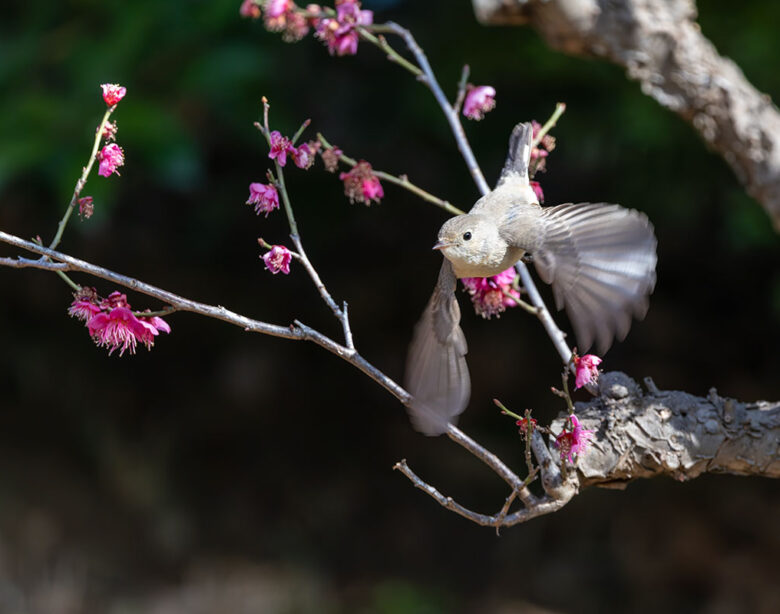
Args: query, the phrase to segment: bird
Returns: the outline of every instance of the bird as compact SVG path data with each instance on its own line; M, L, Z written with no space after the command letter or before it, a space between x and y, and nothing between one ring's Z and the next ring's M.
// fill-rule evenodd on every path
M656 281L657 243L653 227L646 214L614 204L570 203L543 208L530 184L529 171L533 130L530 123L520 123L512 130L506 161L495 188L475 202L469 212L449 219L441 227L434 249L444 256L436 285L424 311L414 330L406 365L405 386L411 397L407 407L414 428L428 436L444 434L468 405L471 387L466 357L468 346L460 324L461 315L455 292L459 278L493 276L505 270L529 254L540 278L551 286L557 310L565 308L575 333L579 350L585 352L595 343L602 356L616 339L623 341L634 318L644 319Z

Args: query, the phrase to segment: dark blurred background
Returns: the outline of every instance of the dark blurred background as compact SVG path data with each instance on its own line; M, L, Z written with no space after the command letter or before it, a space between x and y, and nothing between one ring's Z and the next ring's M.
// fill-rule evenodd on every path
M55 275L3 269L0 309L0 612L190 612L775 612L780 609L778 487L768 480L707 476L685 485L662 479L633 484L624 492L589 489L561 511L495 535L442 509L390 468L402 458L445 493L480 511L496 512L508 493L499 479L450 441L416 435L396 400L352 367L312 345L250 335L226 324L182 313L169 318L173 332L136 356L110 356L93 345L82 325L66 316L71 292ZM117 81L129 89L115 115L127 161L118 178L92 177L84 193L95 197L95 217L71 222L61 247L69 253L184 295L279 324L298 318L337 337L340 330L299 268L287 277L264 272L255 238L286 242L284 216L257 217L244 203L250 181L262 181L270 160L253 122L259 119L263 94L272 102L271 125L291 135L305 118L347 153L392 173L405 173L424 188L467 209L478 195L431 93L365 43L356 57L334 58L312 37L293 45L238 15L239 1L80 0L6 4L0 26L0 229L22 236L51 239L80 172L104 107L98 84ZM710 387L741 400L780 398L780 242L761 207L747 196L723 160L708 151L687 124L649 99L614 66L554 53L528 28L483 28L474 21L469 1L365 0L379 21L393 19L413 29L447 91L453 95L463 62L471 64L473 83L496 86L498 107L483 120L465 127L490 183L498 176L510 128L519 120L546 120L558 100L567 102L547 174L539 176L549 202L616 201L648 213L659 236L658 284L648 317L606 356L603 367L654 378L659 387L705 395ZM286 176L307 251L335 297L349 301L357 345L366 358L400 381L408 340L437 274L440 259L429 250L445 214L390 184L380 206L348 205L339 181L319 164L306 173L291 167ZM547 390L559 379L559 361L538 322L517 309L489 322L474 316L463 296L464 328L469 340L474 390L462 427L521 472L524 460L515 428L490 403L495 396L519 411L531 406L540 420L551 420L563 407ZM700 1L702 30L767 95L780 93L780 3ZM134 308L158 308L141 295L129 295ZM106 295L115 287L73 275Z

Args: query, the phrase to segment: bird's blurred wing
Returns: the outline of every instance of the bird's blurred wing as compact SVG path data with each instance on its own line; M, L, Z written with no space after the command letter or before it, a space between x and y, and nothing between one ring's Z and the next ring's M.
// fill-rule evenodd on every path
M633 316L640 319L645 316L656 279L656 240L651 223L644 214L615 205L601 204L566 204L541 210L541 235L533 255L537 271L544 281L551 284L558 310L565 307L576 334L579 350L584 353L596 340L598 351L603 355L615 339L622 340L628 332Z
M470 397L470 379L465 358L467 347L465 337L459 325L460 311L455 295L457 281L450 262L445 258L440 271L437 284L425 310L415 329L407 360L405 386L413 397L408 409L413 426L419 431L430 436L439 435L446 431L448 425L465 409Z

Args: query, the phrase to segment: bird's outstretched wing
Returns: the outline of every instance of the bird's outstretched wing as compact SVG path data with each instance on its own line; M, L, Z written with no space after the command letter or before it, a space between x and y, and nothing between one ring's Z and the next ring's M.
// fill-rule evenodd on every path
M446 431L448 425L465 409L470 397L470 380L465 358L468 346L459 324L460 310L455 295L457 281L450 262L445 258L440 271L437 284L425 310L415 329L407 360L405 386L414 397L408 409L414 428L429 436L439 435Z
M644 214L615 205L603 204L565 204L541 210L541 236L537 237L533 258L540 277L552 286L557 308L565 308L576 333L579 351L584 352L596 341L599 352L604 354L615 338L622 341L631 326L632 316L641 319L647 313L649 297L655 286L656 242L652 225Z

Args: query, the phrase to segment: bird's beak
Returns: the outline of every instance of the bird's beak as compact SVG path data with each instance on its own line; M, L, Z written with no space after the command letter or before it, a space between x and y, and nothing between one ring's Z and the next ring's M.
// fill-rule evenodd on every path
M440 250L444 248L449 247L453 245L454 244L449 242L443 241L439 241L431 248L434 250Z

